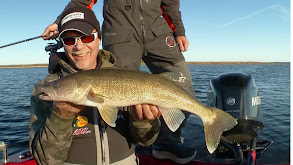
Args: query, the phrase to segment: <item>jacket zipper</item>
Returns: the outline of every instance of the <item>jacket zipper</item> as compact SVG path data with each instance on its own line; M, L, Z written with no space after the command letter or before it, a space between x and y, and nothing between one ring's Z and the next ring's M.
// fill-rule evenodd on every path
M105 150L105 146L104 142L105 143L104 139L105 125L103 120L101 118L100 121L100 125L99 123L100 127L100 137L101 141L102 153L102 164L105 165L106 165L106 155Z
M147 56L146 45L146 41L145 30L145 26L143 16L143 4L142 0L140 0L140 19L142 32L143 46L143 56Z
M101 148L100 152L101 150L101 158L100 163L98 159L97 158L97 165L106 165L106 156L104 136L103 134L105 131L105 124L103 124L103 120L102 120L97 108L94 108L93 111L94 112L93 115L95 119L94 123L95 125L95 131L100 133L96 134L96 140L99 140L100 142L100 146L96 146L99 147ZM99 153L98 150L97 148L97 153ZM98 158L98 156L96 157ZM98 137L100 138L97 138Z

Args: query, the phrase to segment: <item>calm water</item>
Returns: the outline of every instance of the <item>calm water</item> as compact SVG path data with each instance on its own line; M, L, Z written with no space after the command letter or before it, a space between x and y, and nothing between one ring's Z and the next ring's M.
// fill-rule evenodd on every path
M285 163L289 163L290 159L290 64L271 64L269 65L191 65L189 66L193 79L193 87L196 92L198 100L205 104L208 90L209 80L221 74L231 72L240 72L252 75L259 89L259 94L262 99L262 107L264 118L264 127L257 140L274 140L273 145L257 159L257 163L268 163L272 164ZM11 146L8 150L8 154L16 153L28 148L28 133L30 96L33 85L47 75L47 68L21 68L19 69L0 69L0 141L10 142ZM189 119L184 131L185 142L195 147L200 151L205 148L203 129L201 122L197 117L192 115ZM205 161L208 157L197 157Z

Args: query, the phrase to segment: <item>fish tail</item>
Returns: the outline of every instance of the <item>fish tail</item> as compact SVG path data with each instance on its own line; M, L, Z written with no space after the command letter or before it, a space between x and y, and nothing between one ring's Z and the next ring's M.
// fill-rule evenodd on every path
M219 109L213 107L209 107L214 114L215 114L213 120L203 120L204 129L205 133L206 145L208 149L209 152L212 153L216 150L218 145L220 141L221 134L226 131L232 129L237 123L236 119L232 116L225 112Z

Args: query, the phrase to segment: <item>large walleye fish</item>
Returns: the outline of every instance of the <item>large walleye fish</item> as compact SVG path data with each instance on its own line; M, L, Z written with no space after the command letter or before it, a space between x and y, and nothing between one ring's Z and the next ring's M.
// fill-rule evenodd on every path
M172 131L176 131L185 118L184 114L181 110L189 112L196 115L202 120L205 133L206 144L209 152L213 153L219 144L221 133L232 128L237 124L237 122L234 117L219 109L212 107L207 107L199 102L182 87L173 81L161 75L151 74L145 72L133 71L121 69L94 69L96 70L81 71L64 77L58 80L52 81L41 88L42 93L39 97L40 99L50 101L66 101L81 105L97 107L104 121L110 126L115 127L115 122L117 118L117 107L121 107L145 103L157 105L167 125Z

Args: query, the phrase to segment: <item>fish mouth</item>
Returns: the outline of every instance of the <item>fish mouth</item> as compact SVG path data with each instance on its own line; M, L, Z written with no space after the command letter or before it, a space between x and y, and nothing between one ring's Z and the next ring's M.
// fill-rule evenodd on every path
M53 101L54 96L56 96L56 95L55 91L53 91L44 87L43 86L40 90L39 98L42 100L49 101Z
M53 100L52 99L47 93L43 92L40 94L39 93L39 98L42 100L49 101Z

